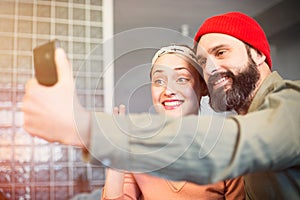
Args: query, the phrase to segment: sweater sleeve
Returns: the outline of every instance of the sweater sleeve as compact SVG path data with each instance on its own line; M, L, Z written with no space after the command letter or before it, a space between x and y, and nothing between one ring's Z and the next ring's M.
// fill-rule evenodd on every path
M101 200L138 200L141 193L138 186L132 173L125 173L124 177L124 181L123 192L122 196L121 196L114 198L107 198L103 195L105 195L105 185L102 192L102 195Z
M236 200L236 199L240 200L244 200L245 198L244 184L244 180L243 177L238 177L234 179L225 180L225 199L228 200Z

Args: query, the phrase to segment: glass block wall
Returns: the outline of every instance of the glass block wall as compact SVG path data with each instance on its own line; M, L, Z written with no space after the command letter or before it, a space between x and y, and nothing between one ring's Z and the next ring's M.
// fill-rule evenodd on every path
M93 92L97 99L95 110L104 110L104 102L105 96L104 91L103 79L99 79L99 74L103 69L103 63L101 45L103 38L103 9L102 0L0 0L0 7L0 199L68 199L79 193L88 192L101 187L104 182L104 168L100 166L94 166L82 162L80 149L46 142L40 139L32 137L25 132L22 126L23 122L23 116L21 111L22 101L26 81L33 76L33 66L32 49L37 46L53 39L59 39L73 65L77 80L76 84L81 103L88 109L93 109L90 96ZM95 47L99 56L89 56L89 62L85 59ZM96 91L91 91L97 83Z

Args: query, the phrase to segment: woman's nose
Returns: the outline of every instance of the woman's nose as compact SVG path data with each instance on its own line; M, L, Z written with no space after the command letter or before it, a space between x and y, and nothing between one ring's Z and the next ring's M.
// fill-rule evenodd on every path
M176 94L175 89L175 87L173 83L169 82L168 83L165 88L164 94L168 96L173 95L175 95Z

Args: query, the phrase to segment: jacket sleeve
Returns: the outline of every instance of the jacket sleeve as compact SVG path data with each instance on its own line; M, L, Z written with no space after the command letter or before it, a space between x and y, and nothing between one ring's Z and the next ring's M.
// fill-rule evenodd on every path
M205 184L233 178L247 173L268 170L281 170L300 164L300 89L299 84L283 84L271 93L267 95L263 103L254 111L243 116L222 117L218 116L190 116L174 119L170 119L164 116L160 116L144 114L115 117L102 113L94 113L93 120L91 145L89 149L91 162L99 161L103 164L121 169L152 174L175 180L186 180L200 184Z

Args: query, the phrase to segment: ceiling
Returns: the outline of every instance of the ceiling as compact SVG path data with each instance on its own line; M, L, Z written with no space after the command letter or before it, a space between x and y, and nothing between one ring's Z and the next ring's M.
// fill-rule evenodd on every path
M188 25L189 35L191 38L198 29L202 22L207 18L217 14L232 11L241 11L253 17L262 25L268 36L270 36L300 21L300 0L294 0L222 0L151 0L114 0L114 33L118 33L135 28L148 27L161 27L179 31L181 31L182 25Z
M114 0L114 26L115 34L130 29L140 27L162 27L180 31L182 25L187 24L190 28L190 34L193 35L197 28L202 23L204 19L213 15L229 11L241 11L251 16L255 16L260 14L284 0L245 0L241 1L237 0L188 0L184 1L180 0Z

